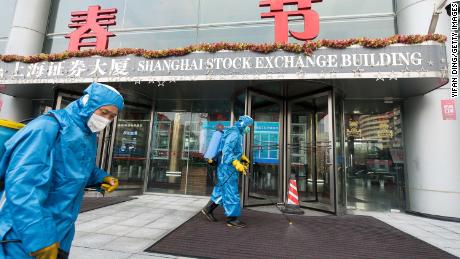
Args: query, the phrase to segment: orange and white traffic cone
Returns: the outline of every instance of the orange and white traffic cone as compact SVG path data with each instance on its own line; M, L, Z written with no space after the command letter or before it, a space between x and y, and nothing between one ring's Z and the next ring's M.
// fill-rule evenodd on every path
M297 186L295 176L294 174L291 174L288 191L288 199L287 204L284 205L284 208L281 209L282 212L288 214L304 214L304 212L300 207L299 203L298 198Z

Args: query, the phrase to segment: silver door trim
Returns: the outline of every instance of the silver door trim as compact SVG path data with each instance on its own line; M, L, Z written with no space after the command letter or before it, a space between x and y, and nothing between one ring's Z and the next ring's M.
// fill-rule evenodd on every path
M62 94L59 93L57 97L55 109L61 109L62 99Z
M110 147L108 156L107 171L110 175L112 170L113 151L116 132L118 121L118 116L117 116L112 123L113 123L112 132L110 138Z
M151 154L151 145L152 139L153 123L155 112L155 101L153 101L150 113L150 118L148 134L149 134L147 142L148 147L147 145L146 161L144 177L143 193L147 192L149 175L150 175L150 170L151 158L150 160Z
M330 183L330 205L335 215L337 212L336 185L336 172L335 149L336 145L335 140L335 119L334 106L335 108L333 93L332 91L329 91L328 96L328 111L330 120L329 125L329 140L331 143L330 147L332 148L332 152L328 152L328 155L329 163L326 162L329 167ZM331 150L330 148L327 150Z
M243 199L240 200L241 207L242 207L248 203L249 197L249 178L247 175L242 178L242 187ZM252 143L251 139L253 138L254 134L254 130L251 130L250 133L249 138L247 137L244 138L244 145L245 145L244 149L246 154L250 160L251 161L253 161L253 159L251 151L251 143ZM245 114L249 116L252 112L251 105L251 93L248 88L246 88L245 95ZM252 174L253 172L253 167L254 166L250 165L248 174Z

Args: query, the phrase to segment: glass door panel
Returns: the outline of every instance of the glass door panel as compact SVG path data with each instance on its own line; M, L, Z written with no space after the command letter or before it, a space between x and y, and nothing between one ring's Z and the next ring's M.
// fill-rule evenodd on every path
M185 194L192 195L210 195L213 189L216 180L217 172L217 167L209 166L203 157L207 149L212 136L215 131L221 128L225 130L230 127L230 102L225 99L220 101L205 101L207 102L197 101L193 102L192 108L192 112L188 118L191 118L185 124L183 148L183 159L188 161L187 184Z
M249 182L248 205L265 204L269 204L280 201L280 185L282 169L280 165L282 156L280 150L282 138L281 112L282 102L258 95L251 94L251 115L255 122L253 128L251 143L251 158L252 164Z
M326 93L320 95L304 97L293 101L288 104L290 110L288 130L288 171L289 175L294 175L297 181L299 197L300 205L334 212L333 193L333 172L332 127L332 123L330 114L331 108L331 100L330 94Z
M126 189L143 189L144 176L146 171L147 151L150 121L150 109L127 105L126 105L122 112L118 115L115 136L113 146L111 166L111 174L120 180L120 185Z
M184 131L186 123L190 116L189 112L165 112L157 111L154 115L152 134L152 145L150 158L151 160L147 188L151 191L184 194L185 190L186 173L187 161L183 159L182 150L184 143Z
M361 101L348 101L345 105L345 133L347 149L346 159L347 163L346 179L347 185L347 208L354 209L376 211L388 211L392 209L405 210L404 152L402 130L401 107L400 103L392 103Z
M175 101L159 101L154 116L151 145L150 166L147 187L147 191L173 193L193 195L209 195L212 191L215 179L215 168L208 166L203 157L213 133L218 128L222 127L226 130L230 125L230 102L226 100L189 101L177 100Z

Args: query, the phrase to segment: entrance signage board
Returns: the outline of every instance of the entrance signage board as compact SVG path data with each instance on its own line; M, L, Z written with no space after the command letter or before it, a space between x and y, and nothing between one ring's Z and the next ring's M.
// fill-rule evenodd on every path
M279 122L259 122L255 121L254 124L254 129L253 152L253 158L254 162L258 163L275 164L279 164Z
M73 83L99 81L105 82L178 81L213 80L257 80L302 79L366 78L388 79L431 77L447 77L447 67L443 61L446 53L444 44L433 43L414 45L393 45L385 48L377 49L354 47L343 49L320 48L311 55L300 54L282 51L277 51L266 54L248 51L220 51L215 53L203 52L194 52L189 55L147 59L143 57L130 55L117 57L105 57L97 56L81 58L71 58L63 61L53 62L41 62L29 64L18 62L0 62L0 84L57 83Z

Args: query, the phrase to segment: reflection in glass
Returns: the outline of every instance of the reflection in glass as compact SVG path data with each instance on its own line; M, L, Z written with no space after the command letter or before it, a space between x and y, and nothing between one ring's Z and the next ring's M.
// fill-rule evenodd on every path
M209 166L203 158L212 135L218 126L221 125L226 129L230 126L230 106L228 101L187 102L182 102L182 109L187 105L187 110L175 111L175 104L167 103L165 104L161 103L154 116L152 135L151 162L148 183L148 190L150 191L197 195L209 195L212 191L215 179L214 168Z
M228 110L222 111L204 112L207 110L211 110L204 107L200 108L195 106L194 111L191 116L191 120L188 127L184 149L187 155L183 157L188 160L189 165L188 169L187 194L198 195L209 195L212 191L216 178L215 173L215 167L208 166L203 157L203 156L206 151L213 133L218 127L223 126L224 130L230 128L230 114ZM226 105L228 108L228 103Z
M156 112L154 116L152 135L151 161L149 179L149 187L153 187L155 192L156 191L164 190L171 193L180 193L182 178L186 179L186 160L182 160L182 148L185 119L188 113L182 112Z
M378 105L366 102L346 102L345 125L345 135L347 143L347 182L348 186L347 193L347 204L350 208L354 208L366 210L376 210L387 211L391 209L403 209L404 205L404 172L403 174L404 163L402 135L401 112L399 104L382 104Z

